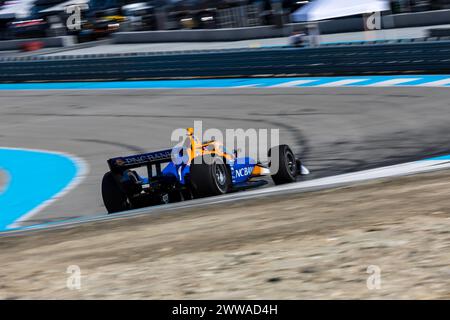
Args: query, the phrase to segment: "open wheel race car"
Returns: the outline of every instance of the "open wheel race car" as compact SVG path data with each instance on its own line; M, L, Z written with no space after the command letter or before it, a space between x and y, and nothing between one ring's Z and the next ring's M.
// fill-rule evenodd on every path
M104 175L102 183L102 197L108 213L112 213L155 205L171 203L203 197L220 195L236 191L263 186L269 182L265 180L256 178L270 175L275 185L296 182L297 176L310 173L287 145L280 145L272 148L268 151L269 161L268 165L264 165L249 157L237 157L237 152L228 153L222 143L215 141L210 141L202 143L193 136L193 129L189 127L185 146L149 153L109 159L108 163L110 170ZM147 178L132 170L140 167L146 167Z

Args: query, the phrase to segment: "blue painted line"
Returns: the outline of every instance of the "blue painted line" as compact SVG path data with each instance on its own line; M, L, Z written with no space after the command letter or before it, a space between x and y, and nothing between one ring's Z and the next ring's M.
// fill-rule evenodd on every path
M432 80L426 80L426 77L422 76L411 76L407 75L409 76L382 76L356 77L352 77L349 79L353 79L362 78L367 79L367 80L353 84L348 85L348 86L359 87L367 86L386 81L397 79L409 79L413 78L415 79L419 78L423 79L428 82ZM413 82L408 82L408 84L409 84Z
M9 177L9 182L4 191L0 195L0 231L4 231L10 229L12 224L19 219L37 210L64 190L71 184L81 171L80 164L74 159L63 154L40 151L16 149L0 148L0 170L6 171Z
M363 44L379 43L385 44L385 43L393 40L389 39L375 39L373 40L353 40L349 41L331 42L322 42L319 44L324 45L334 45L353 44L360 44L365 45ZM407 40L411 40L411 38L404 38L402 39L398 39L398 43L399 42Z
M307 78L307 80L315 80L314 82L306 83L307 84L302 84L301 87L314 87L322 85L325 85L333 82L345 80L355 80L368 79L371 77L322 77L320 78ZM366 80L353 84L356 86L362 86L359 84L362 84L368 80ZM342 85L345 86L350 86L348 85Z
M412 86L421 85L439 80L450 79L450 75L400 75L398 76L361 76L339 77L301 77L279 78L239 78L217 79L168 80L134 81L98 82L74 82L52 83L28 83L0 84L0 90L91 90L114 89L183 89L206 88L232 88L250 86L259 88L263 88L299 80L312 80L311 82L295 85L299 87L314 87L341 80L365 80L359 82L344 84L340 86L353 87L362 87L379 83L385 81L399 79L414 79L412 81L393 85L395 86ZM450 83L441 86L449 87Z
M437 75L439 76L429 76L427 77L419 76L414 77L416 76L401 77L404 78L420 78L422 79L412 81L407 83L407 85L412 85L412 86L416 85L420 85L425 84L431 82L437 81L450 78L447 76L441 76Z
M423 161L439 161L450 160L450 155L443 155L445 156L440 156L432 158L426 159Z

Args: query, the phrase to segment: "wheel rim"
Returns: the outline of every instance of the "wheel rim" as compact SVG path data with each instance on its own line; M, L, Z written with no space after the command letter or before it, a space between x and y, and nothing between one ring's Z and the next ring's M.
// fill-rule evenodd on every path
M223 191L225 190L227 181L226 170L225 166L217 164L215 164L214 169L214 173L217 187L221 190Z
M288 166L289 172L289 173L294 176L296 171L296 161L294 156L291 152L287 152L286 155L286 161Z

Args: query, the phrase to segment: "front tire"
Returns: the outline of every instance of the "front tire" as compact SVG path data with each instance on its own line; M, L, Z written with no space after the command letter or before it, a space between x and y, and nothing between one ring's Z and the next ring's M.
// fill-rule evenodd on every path
M124 191L121 189L112 172L107 172L104 176L102 182L102 196L104 204L109 214L127 210L130 208L127 197Z
M297 178L298 173L297 166L297 162L294 154L288 145L280 145L270 149L269 153L271 176L275 184L278 185L295 182Z
M206 163L203 158L201 163L195 163L197 159L193 159L190 168L191 183L194 189L195 195L202 197L220 195L228 193L231 189L231 175L228 167L220 157L215 157Z

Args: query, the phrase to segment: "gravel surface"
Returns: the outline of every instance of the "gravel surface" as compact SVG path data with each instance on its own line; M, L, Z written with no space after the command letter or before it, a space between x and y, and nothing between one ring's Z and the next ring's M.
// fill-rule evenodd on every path
M301 299L347 298L368 299L382 298L403 299L450 299L450 171L386 180L333 190L240 202L225 207L216 205L199 210L186 210L155 216L151 215L91 224L19 236L0 238L0 298L15 299L20 298L71 299L75 298L122 299L140 298L149 299ZM70 290L66 287L67 267L74 264L81 268L81 290ZM369 265L381 270L380 289L368 290L367 283Z

